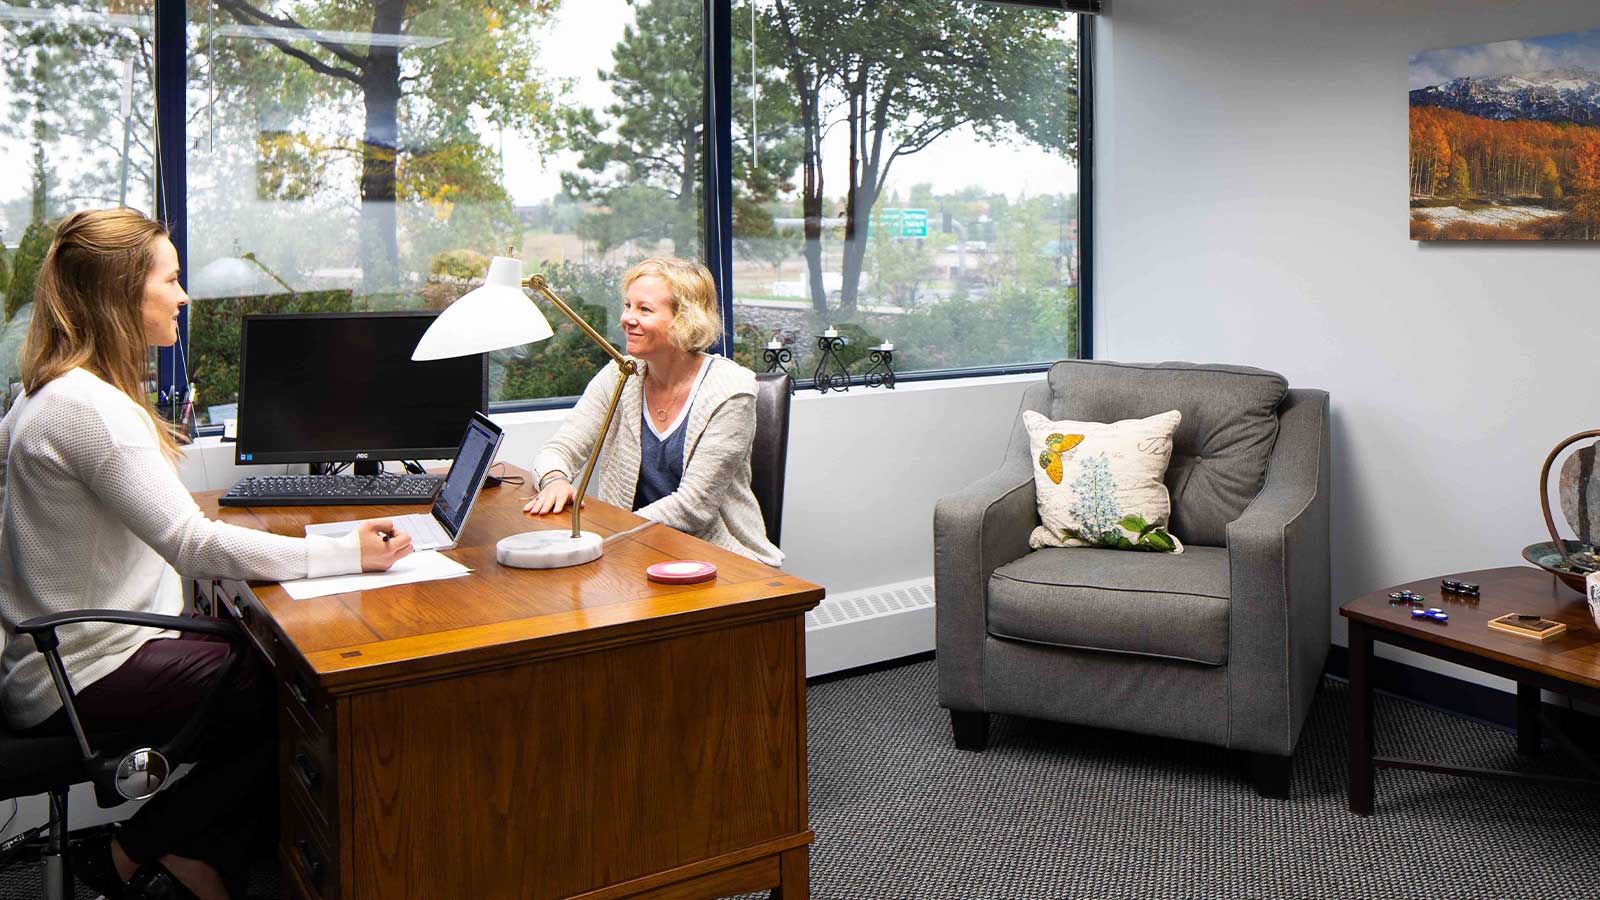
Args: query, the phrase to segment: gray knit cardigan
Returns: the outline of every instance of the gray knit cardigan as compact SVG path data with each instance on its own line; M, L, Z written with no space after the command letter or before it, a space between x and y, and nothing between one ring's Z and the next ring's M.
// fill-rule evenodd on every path
M755 406L756 382L753 372L726 358L712 355L710 367L698 389L686 424L683 476L676 492L637 510L638 515L698 537L723 548L771 566L780 566L784 554L767 539L762 514L751 488L750 454L756 426ZM640 361L640 376L624 389L589 490L602 501L631 510L640 470L644 363ZM537 454L532 467L537 477L556 470L566 474L574 483L595 442L620 370L613 361L595 376L556 434Z

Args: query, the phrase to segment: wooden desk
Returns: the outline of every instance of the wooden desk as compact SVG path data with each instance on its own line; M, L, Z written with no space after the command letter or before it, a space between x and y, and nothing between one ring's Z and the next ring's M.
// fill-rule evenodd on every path
M1372 592L1342 606L1341 613L1348 620L1349 670L1351 701L1349 808L1357 815L1373 814L1375 768L1398 768L1452 775L1544 781L1572 787L1594 788L1594 780L1455 766L1432 762L1374 755L1371 665L1376 640L1513 680L1518 684L1517 724L1519 752L1529 756L1539 752L1541 689L1547 689L1591 702L1600 701L1600 636L1582 594L1564 585L1554 575L1524 565L1440 576ZM1491 630L1487 621L1512 612L1534 614L1569 625L1563 634L1544 641ZM1443 609L1449 616L1447 624L1412 617L1409 603L1394 602L1389 593L1408 590L1425 596L1424 606ZM1479 584L1481 596L1474 599L1445 594L1440 589L1441 578Z
M784 900L808 897L804 613L823 598L822 588L659 525L609 543L602 559L580 567L542 571L507 569L494 560L494 542L517 531L571 527L568 516L533 518L521 514L520 487L508 485L483 492L453 558L475 570L465 577L295 602L276 584L198 583L196 604L225 609L243 624L280 681L281 856L287 897L356 900L415 898L712 898L767 888ZM416 512L418 507L217 508L216 492L196 495L204 512L228 522L299 537L306 523ZM671 558L702 558L719 566L719 578L701 585L669 586L646 581L646 565ZM590 499L583 525L604 537L644 522L629 512Z

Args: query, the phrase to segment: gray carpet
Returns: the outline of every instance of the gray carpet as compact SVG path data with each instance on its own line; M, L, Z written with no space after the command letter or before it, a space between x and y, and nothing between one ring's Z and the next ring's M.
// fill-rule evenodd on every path
M1191 744L996 716L987 753L964 753L951 746L947 714L934 703L934 662L924 662L811 686L809 691L811 823L817 837L812 852L812 896L818 900L1027 900L1069 897L1450 897L1539 898L1600 896L1600 794L1575 795L1557 788L1380 770L1376 816L1364 820L1345 811L1347 688L1337 681L1324 683L1302 739L1289 801L1258 798L1225 751ZM1505 731L1398 700L1378 698L1378 750L1381 754L1429 757L1467 765L1519 768L1514 737ZM40 896L31 872L0 872L0 900ZM276 895L270 862L251 886L252 900ZM1532 768L1561 773L1572 764L1551 751Z
M933 661L813 686L808 692L813 896L822 900L956 900L1085 897L1575 897L1600 895L1600 794L1576 795L1549 787L1385 770L1377 776L1377 815L1366 820L1347 812L1347 687L1331 680L1324 684L1302 737L1289 801L1258 798L1224 751L1192 744L995 716L986 753L965 753L952 748L947 713L936 705ZM1378 753L1433 758L1468 765L1520 768L1512 734L1403 701L1378 698ZM1567 764L1553 753L1536 767L1561 772Z

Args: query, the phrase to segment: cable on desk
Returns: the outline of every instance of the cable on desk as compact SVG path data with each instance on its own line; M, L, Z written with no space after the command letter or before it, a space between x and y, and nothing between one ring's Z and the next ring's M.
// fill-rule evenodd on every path
M643 524L634 527L625 531L615 533L602 539L602 545L606 544L618 539L627 537L659 523L647 519Z
M492 477L498 478L501 483L519 485L526 484L526 479L522 475L507 475L503 474L507 463L503 462L499 462L490 467L490 472ZM493 475L495 466L501 468L502 474L498 475Z

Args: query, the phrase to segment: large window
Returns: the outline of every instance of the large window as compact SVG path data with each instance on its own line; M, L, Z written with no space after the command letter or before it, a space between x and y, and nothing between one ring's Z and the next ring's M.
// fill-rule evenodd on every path
M445 307L480 280L492 255L517 255L615 340L619 274L631 262L656 253L702 254L703 16L701 0L601 0L472 4L394 0L265 2L261 0L189 0L189 155L190 367L209 420L227 417L236 401L239 318L249 312ZM576 395L604 360L602 353L548 307L556 339L491 355L491 398L499 403Z
M153 214L154 174L153 3L147 2L46 2L0 5L0 173L0 281L0 294L4 299L4 320L0 327L0 366L7 384L17 378L17 354L31 318L33 286L57 219L81 208L129 205Z
M630 262L663 252L710 259L720 279L733 355L756 369L770 339L793 348L802 380L813 373L817 335L832 326L849 340L843 359L859 374L867 348L892 341L900 374L1029 367L1080 354L1083 312L1079 186L1079 16L1026 4L939 0L514 0L467 4L429 0L38 0L0 5L0 165L15 177L0 180L0 279L9 281L0 354L13 371L30 289L19 284L63 213L122 202L174 220L192 295L187 340L161 364L197 384L201 426L229 417L236 401L239 320L252 312L446 307L477 282L493 254L517 255L615 339L619 275ZM556 338L492 355L492 399L499 406L575 396L604 357L555 314ZM156 163L176 188L156 197ZM169 133L157 142L156 111Z
M1077 18L1058 12L947 0L756 0L735 13L733 133L735 353L745 363L759 366L760 349L773 339L791 347L803 378L814 371L818 335L832 326L849 342L840 354L848 365L888 341L900 372L1036 364L1078 355L1079 265Z

